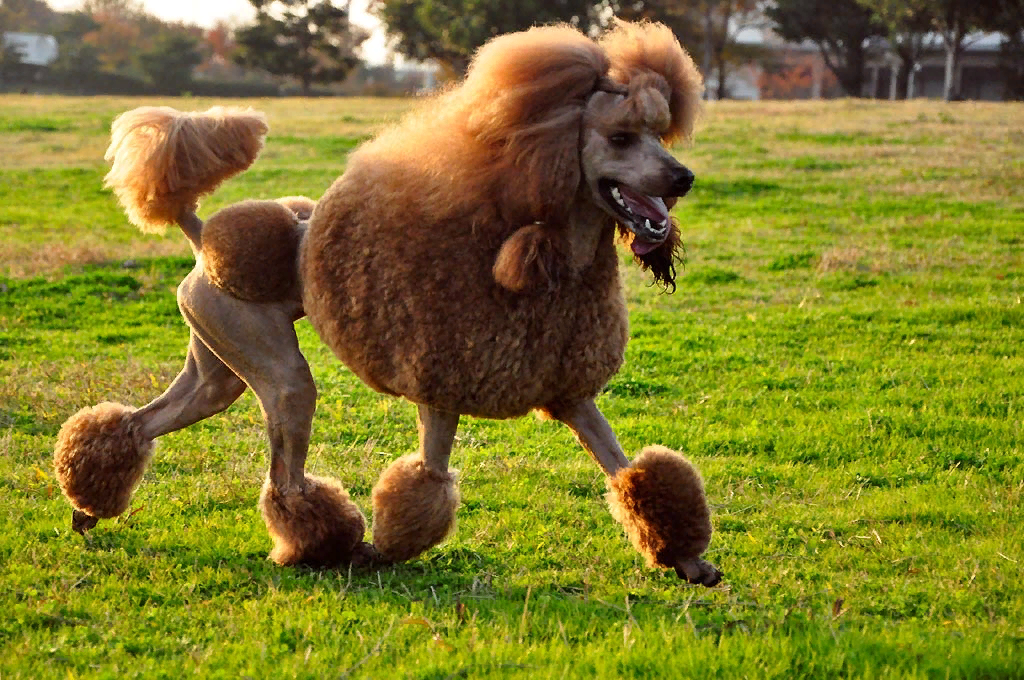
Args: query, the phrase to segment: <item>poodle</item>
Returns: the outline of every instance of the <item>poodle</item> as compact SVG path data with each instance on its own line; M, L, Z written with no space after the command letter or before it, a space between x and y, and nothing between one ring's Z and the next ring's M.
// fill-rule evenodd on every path
M660 446L648 446L631 463L593 400L621 365L629 332L618 268L617 238L625 242L639 265L672 291L681 239L668 209L693 186L694 177L664 146L692 136L703 84L691 59L663 24L620 22L596 41L569 26L545 26L495 38L479 50L465 79L352 153L345 171L316 203L302 197L244 202L222 209L204 222L196 215L197 199L252 163L262 147L267 122L257 112L219 109L199 114L149 107L124 113L113 124L106 184L114 189L132 222L144 230L179 224L196 255L196 266L178 287L177 302L192 332L185 368L163 395L139 410L110 402L83 409L64 424L55 447L55 470L80 532L124 511L152 453L152 440L225 410L250 386L263 406L270 446L270 465L258 504L274 544L270 557L280 565L380 565L408 560L444 540L454 529L460 490L449 460L460 417L513 418L533 411L566 424L607 476L610 511L651 566L669 568L691 583L715 586L723 574L701 557L713 533L701 476L685 456ZM372 388L417 404L420 448L389 465L372 491L372 543L364 542L365 518L339 482L304 472L317 390L292 326L304 315L339 359Z

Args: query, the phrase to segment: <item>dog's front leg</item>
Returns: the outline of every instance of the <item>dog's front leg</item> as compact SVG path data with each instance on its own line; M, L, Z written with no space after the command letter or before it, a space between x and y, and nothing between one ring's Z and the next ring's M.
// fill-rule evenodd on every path
M383 472L372 493L374 511L373 522L374 547L387 562L398 562L410 559L444 540L454 530L456 522L455 513L460 500L457 482L457 471L447 467L460 415L420 405L418 411L419 451L399 458Z
M677 575L691 583L713 586L721 580L722 573L713 565L699 558L708 546L712 532L710 516L701 478L696 468L682 455L661 446L647 446L631 464L627 459L607 421L591 399L566 407L548 408L547 412L570 427L582 445L608 475L608 500L613 517L623 525L633 544L646 558L650 565L675 569Z

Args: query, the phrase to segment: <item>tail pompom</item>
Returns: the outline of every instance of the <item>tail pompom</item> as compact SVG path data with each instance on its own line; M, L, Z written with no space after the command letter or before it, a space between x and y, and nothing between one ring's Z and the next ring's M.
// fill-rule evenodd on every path
M199 197L211 193L225 180L247 169L255 160L261 150L268 128L264 114L250 109L214 107L205 112L181 112L169 107L141 107L122 113L111 125L111 141L104 158L113 165L105 177L105 186L114 190L130 221L145 232L159 232L167 225L179 222L183 215L196 209Z

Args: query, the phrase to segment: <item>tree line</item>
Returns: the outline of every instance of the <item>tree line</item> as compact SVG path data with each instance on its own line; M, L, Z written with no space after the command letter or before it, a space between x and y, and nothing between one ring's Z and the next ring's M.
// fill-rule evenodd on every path
M373 0L372 9L382 21L398 52L417 59L434 59L455 75L464 72L475 49L493 35L526 28L537 22L568 21L586 31L601 30L614 15L624 19L652 19L668 24L694 57L718 98L725 98L731 66L764 56L762 48L736 40L743 28L770 29L787 41L814 44L846 96L861 96L868 53L883 38L900 61L900 80L908 83L909 97L914 95L914 75L931 38L937 37L946 55L944 96L947 100L959 98L955 74L964 51L977 31L993 31L1005 34L999 57L1011 96L1024 99L1024 0L767 0L568 0L519 2L515 0Z
M393 51L414 60L434 60L449 78L464 74L476 49L493 36L543 23L568 22L587 32L599 32L615 18L656 20L668 24L694 57L708 81L710 95L725 99L736 65L757 59L770 65L771 59L762 45L738 39L745 28L769 29L787 41L815 46L840 89L849 96L861 96L868 55L883 39L899 62L899 79L909 97L915 93L915 75L925 51L937 40L945 54L945 98L958 99L956 74L962 54L978 31L996 31L1005 34L999 57L1011 97L1024 99L1024 0L672 0L371 0L369 10L379 18ZM145 12L138 0L85 0L80 10L61 13L51 10L44 0L1 0L0 31L40 32L56 36L61 54L51 69L55 75L73 82L104 73L139 78L162 92L179 93L194 87L193 71L211 59L256 73L291 77L307 95L315 84L342 81L359 63L358 48L369 34L349 21L348 1L314 0L250 0L256 15L252 23L234 28L221 24L205 31L195 26L164 22ZM0 51L0 76L19 60L10 46Z

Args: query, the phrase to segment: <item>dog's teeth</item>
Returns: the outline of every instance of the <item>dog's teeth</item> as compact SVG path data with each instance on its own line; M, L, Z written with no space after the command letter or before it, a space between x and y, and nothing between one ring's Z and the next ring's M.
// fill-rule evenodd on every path
M653 231L653 228L650 219L645 219L645 228L650 231Z
M632 212L622 199L621 194L617 187L612 187L610 191L613 198L620 207L624 209L627 213L632 214Z

